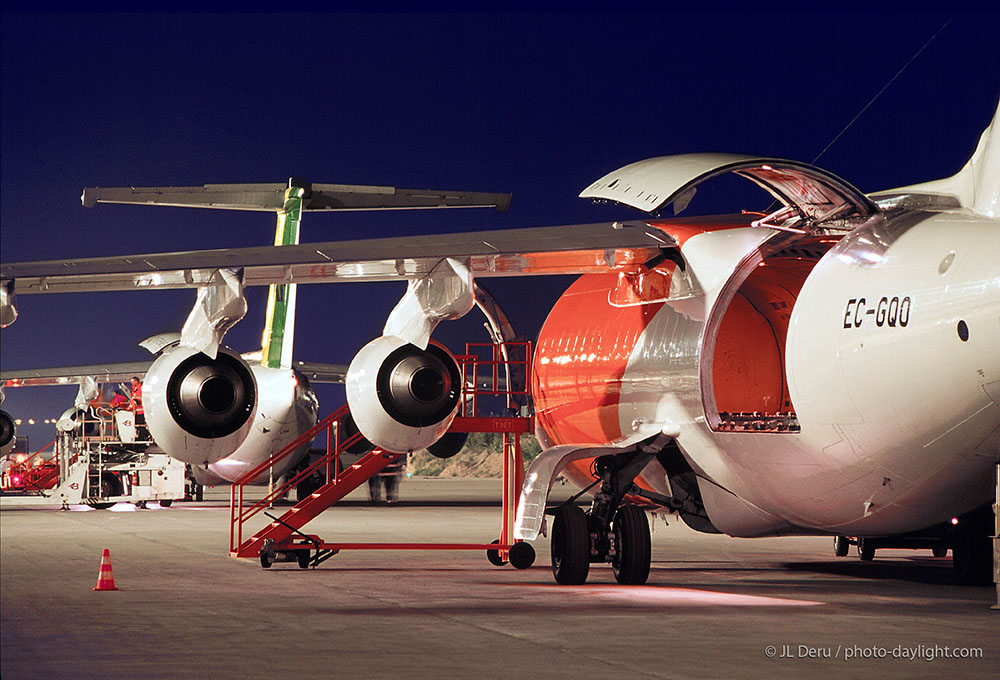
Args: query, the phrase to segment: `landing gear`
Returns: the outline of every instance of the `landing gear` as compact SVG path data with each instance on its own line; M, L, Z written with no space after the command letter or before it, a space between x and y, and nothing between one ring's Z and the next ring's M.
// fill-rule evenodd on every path
M577 585L586 582L590 562L610 562L618 583L633 585L645 583L650 572L651 554L649 526L644 513L639 507L622 502L626 495L640 493L633 483L636 476L653 458L657 449L638 447L635 451L596 458L594 470L600 479L601 486L588 514L573 504L564 505L556 509L551 544L553 573L558 583L566 585Z
M588 526L588 518L582 509L574 505L566 505L556 508L551 541L551 560L553 573L557 582L562 585L582 585L588 576L591 552L590 547L591 538Z
M874 557L876 548L875 543L872 539L857 538L857 549L859 557L862 561L872 561Z
M624 585L640 585L646 582L649 574L651 562L651 546L649 525L644 512L636 506L630 504L621 506L616 513L613 526L614 540L614 555L612 562L615 577L618 582Z
M834 554L838 557L844 557L848 555L850 543L849 538L845 536L834 536Z

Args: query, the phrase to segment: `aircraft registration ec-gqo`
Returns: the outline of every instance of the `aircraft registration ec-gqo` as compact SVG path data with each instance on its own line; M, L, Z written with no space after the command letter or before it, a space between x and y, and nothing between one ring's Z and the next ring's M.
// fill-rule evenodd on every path
M246 311L243 287L270 284L269 318L282 324L294 307L295 284L408 280L407 291L389 315L383 333L355 355L345 376L349 409L363 436L386 451L407 452L439 443L459 409L461 392L455 358L429 338L438 323L463 316L477 306L491 314L477 278L579 274L551 309L535 343L529 399L542 452L530 465L518 507L517 538L534 541L550 512L553 573L560 584L584 583L591 563L610 562L619 583L643 584L650 570L649 528L641 507L673 511L695 530L739 537L816 534L856 538L861 556L900 537L946 532L960 580L976 584L991 581L994 470L1000 460L1000 135L996 114L965 167L946 179L866 195L833 174L806 163L758 156L699 154L650 158L613 171L587 187L580 196L638 209L639 217L608 223L298 245L299 211L504 205L505 195L332 185L208 185L204 187L85 190L84 203L117 202L278 211L280 233L275 246L2 264L2 323L7 327L17 318L17 296L45 293L192 287L200 292L182 333L153 347L159 355L145 373L144 402L150 433L167 454L226 478L223 462L252 467L277 447L261 436L282 427L253 424L264 414L280 413L286 443L316 422L315 401L303 376L291 367L291 341L269 322L263 355L248 359L222 346L225 333ZM774 212L691 218L678 217L702 182L729 172L757 184L776 199ZM546 508L549 487L559 474L594 494L589 512L573 504Z

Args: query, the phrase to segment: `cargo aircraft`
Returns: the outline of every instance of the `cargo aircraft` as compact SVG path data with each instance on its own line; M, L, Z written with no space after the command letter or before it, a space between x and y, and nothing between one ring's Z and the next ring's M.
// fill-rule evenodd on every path
M638 210L638 216L610 223L2 265L3 322L16 318L16 294L197 287L203 328L147 373L147 417L157 439L175 438L178 452L196 447L198 461L223 459L246 437L259 391L240 356L217 349L227 327L238 319L244 285L408 280L407 290L386 321L384 332L355 355L346 374L347 400L358 427L369 441L389 451L410 451L433 445L447 432L461 400L455 359L429 339L438 323L466 315L482 298L477 279L552 274L580 275L552 307L535 344L530 386L536 433L544 449L527 472L518 509L517 538L534 541L551 515L551 563L559 584L583 584L593 563L610 563L619 583L643 584L650 571L649 527L641 507L668 509L696 530L740 537L816 534L855 539L862 555L905 538L935 535L946 541L963 582L990 582L993 472L1000 459L1000 136L996 114L966 165L952 177L869 195L812 164L769 157L710 153L649 158L611 172L584 189L580 196ZM764 188L776 200L772 211L709 217L677 218L704 181L730 173ZM572 503L548 508L548 489L559 474L594 494L589 512ZM218 416L224 426L201 429L191 422Z

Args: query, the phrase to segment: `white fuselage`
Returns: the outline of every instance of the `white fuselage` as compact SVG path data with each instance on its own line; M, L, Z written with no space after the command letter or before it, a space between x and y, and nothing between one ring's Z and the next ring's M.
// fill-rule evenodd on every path
M258 405L252 426L246 439L232 454L208 465L208 470L224 482L234 482L286 447L312 427L317 422L318 402L307 380L290 369L252 366L258 387ZM248 482L256 484L266 483L271 479L276 480L301 460L311 444L310 440L304 442L292 453L270 468L266 469Z
M646 423L669 423L680 431L675 441L696 474L707 514L718 529L735 537L813 531L850 535L896 534L929 527L991 500L993 467L1000 458L1000 229L997 221L964 210L904 212L873 220L808 257L796 252L788 235L757 227L709 231L690 237L680 248L687 265L684 283L674 271L674 292L655 312L633 323L643 326L612 393L610 377L596 368L570 389L543 375L539 389L563 395L544 407L539 422L550 444L601 443L585 440L587 408L609 439L637 434ZM540 336L539 349L593 345L599 333L557 322L550 324L565 337L553 340ZM789 413L796 427L732 428L733 411L777 417ZM663 468L654 461L641 473L639 481L654 491L671 496L670 483ZM624 312L607 308L608 323L596 309L591 324L609 323L603 334L626 325L617 320ZM566 472L583 487L592 481L583 464ZM607 424L611 406L616 412L617 432Z

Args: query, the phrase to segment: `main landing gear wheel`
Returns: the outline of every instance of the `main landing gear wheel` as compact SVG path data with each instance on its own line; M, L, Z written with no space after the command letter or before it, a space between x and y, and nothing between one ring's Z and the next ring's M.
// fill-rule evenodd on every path
M522 541L513 544L509 550L509 561L512 566L519 570L527 569L533 565L536 556L535 551L532 545Z
M875 544L871 539L857 538L857 549L859 557L862 561L872 561L875 554Z
M648 579L651 562L651 545L649 525L643 510L632 504L620 506L616 513L613 524L615 555L612 564L616 580L622 585L641 585Z
M503 566L507 563L500 555L499 550L493 549L488 549L486 553L488 561L493 565L499 567ZM499 539L495 539L490 544L499 544Z
M845 536L834 536L834 554L838 557L846 557L849 551L849 539Z
M553 573L557 582L563 585L579 585L584 583L588 576L590 560L590 535L587 517L583 510L574 505L563 505L555 510L551 543L551 561Z

